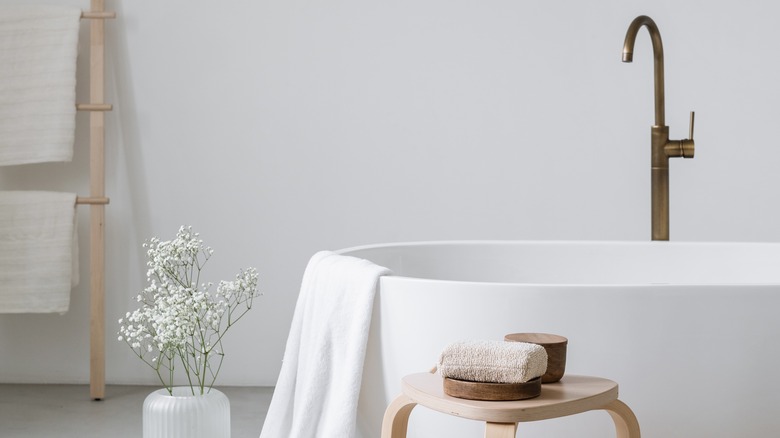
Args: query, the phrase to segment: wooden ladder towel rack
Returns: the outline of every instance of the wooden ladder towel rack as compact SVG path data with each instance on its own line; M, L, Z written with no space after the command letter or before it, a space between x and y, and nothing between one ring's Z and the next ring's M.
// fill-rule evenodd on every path
M91 10L82 12L81 19L90 19L90 102L86 104L76 104L77 111L90 111L90 197L77 197L76 204L90 205L90 397L94 400L102 400L105 395L105 295L104 272L105 205L109 204L109 199L105 195L105 161L104 157L105 135L105 111L112 111L112 106L104 103L105 77L105 63L104 59L105 41L104 20L116 18L115 12L105 12L105 0L91 0Z

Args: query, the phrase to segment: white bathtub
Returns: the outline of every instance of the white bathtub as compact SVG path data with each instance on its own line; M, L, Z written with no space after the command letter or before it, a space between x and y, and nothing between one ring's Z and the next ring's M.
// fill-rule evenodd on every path
M460 339L502 339L505 334L517 332L549 332L569 338L567 373L600 376L619 382L621 399L636 412L644 437L717 438L780 436L780 244L746 243L606 242L435 242L378 245L344 249L340 253L367 259L393 270L395 275L382 278L374 311L359 408L359 428L363 437L377 438L384 408L399 392L401 376L431 369L444 345ZM521 425L517 436L590 437L615 436L610 417L601 410L577 416ZM439 414L418 406L410 418L409 437L480 437L483 429L480 423Z

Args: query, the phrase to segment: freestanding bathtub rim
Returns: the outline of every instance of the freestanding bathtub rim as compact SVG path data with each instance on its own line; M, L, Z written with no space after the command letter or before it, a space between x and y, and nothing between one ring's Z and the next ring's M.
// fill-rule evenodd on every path
M370 244L354 246L332 251L337 254L364 258L359 253L369 251L427 248L466 247L492 246L497 247L524 246L543 246L580 248L590 246L619 248L662 247L705 250L719 248L775 250L780 256L780 242L746 242L712 241L702 242L680 241L624 241L620 240L610 241L582 240L447 240L435 241L413 241ZM648 288L692 288L704 286L715 288L736 286L769 287L775 288L780 287L780 280L774 281L702 282L611 282L607 283L597 282L554 282L480 281L428 278L421 276L400 275L395 273L384 277L380 281L398 281L420 283L450 283L516 287L520 285L536 288L554 288L562 286L580 288L596 287L605 288L635 287Z

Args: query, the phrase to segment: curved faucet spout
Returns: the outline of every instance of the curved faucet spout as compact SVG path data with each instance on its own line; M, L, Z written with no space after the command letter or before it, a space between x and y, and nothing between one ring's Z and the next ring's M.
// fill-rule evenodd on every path
M655 98L655 125L660 127L665 125L664 79L664 65L663 46L659 30L655 23L650 17L642 15L634 19L631 23L627 31L625 38L622 58L623 62L632 62L635 40L640 28L644 25L648 30L651 37L654 55L654 76Z

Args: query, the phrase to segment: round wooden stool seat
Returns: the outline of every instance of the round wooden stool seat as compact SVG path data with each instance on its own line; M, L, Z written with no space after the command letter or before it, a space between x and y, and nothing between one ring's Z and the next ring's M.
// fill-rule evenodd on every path
M640 438L638 421L630 408L618 399L618 384L613 381L597 377L570 375L566 375L560 382L544 385L540 396L532 399L513 401L487 401L471 400L452 397L444 393L441 375L429 373L419 373L406 376L402 380L402 393L388 407L385 414L382 429L382 438L405 438L409 416L413 408L418 404L443 413L486 422L486 438L499 437L514 437L517 429L517 423L549 419L571 415L598 409L607 411L612 417L616 426L618 438Z

